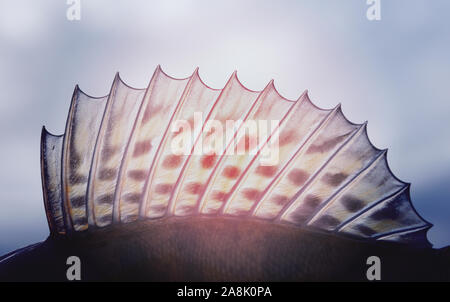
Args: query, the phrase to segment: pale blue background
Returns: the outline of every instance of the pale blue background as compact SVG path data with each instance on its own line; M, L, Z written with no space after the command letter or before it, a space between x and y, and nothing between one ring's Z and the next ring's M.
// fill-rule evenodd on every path
M157 64L174 77L188 77L196 66L200 66L200 75L209 86L221 88L235 68L243 83L251 89L260 90L273 77L277 88L285 97L296 99L304 89L309 89L312 100L321 107L330 108L341 102L345 114L351 121L359 123L369 120L368 129L370 139L379 148L389 147L388 160L393 171L401 179L412 183L412 199L419 212L435 226L429 231L429 238L436 248L450 244L450 0L381 0L381 21L369 22L366 18L366 0L252 1L116 1L82 0L81 20L71 22L66 19L66 1L38 1L0 0L0 254L46 238L48 230L42 202L39 161L39 143L41 126L45 124L52 133L62 134L73 88L77 82L88 95L101 96L107 94L115 72L120 71L123 79L132 86L145 88Z

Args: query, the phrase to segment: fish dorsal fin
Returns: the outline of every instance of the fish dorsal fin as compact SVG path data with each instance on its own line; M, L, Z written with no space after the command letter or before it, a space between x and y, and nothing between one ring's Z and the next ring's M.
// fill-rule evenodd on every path
M189 77L182 79L170 78L158 65L146 89L135 89L125 84L117 74L109 94L99 98L90 97L76 87L72 98L64 136L54 136L43 129L41 141L41 165L44 202L51 233L61 235L104 227L110 224L131 222L138 219L155 219L167 216L219 215L268 220L370 241L391 241L420 246L429 246L425 233L432 226L418 214L411 202L408 184L397 179L388 167L386 150L376 149L368 139L367 124L354 124L346 119L339 105L332 109L320 109L312 103L306 90L296 101L286 99L279 94L272 81L261 91L254 91L244 88L235 71L222 89L213 89L206 85L199 76L198 69Z

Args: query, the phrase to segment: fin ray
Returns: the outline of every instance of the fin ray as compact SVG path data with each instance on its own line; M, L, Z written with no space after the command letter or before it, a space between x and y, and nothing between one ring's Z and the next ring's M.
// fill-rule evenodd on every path
M66 232L64 209L62 198L61 177L61 156L63 139L63 135L58 136L50 134L43 126L41 137L41 172L44 203L47 218L51 234L65 234Z

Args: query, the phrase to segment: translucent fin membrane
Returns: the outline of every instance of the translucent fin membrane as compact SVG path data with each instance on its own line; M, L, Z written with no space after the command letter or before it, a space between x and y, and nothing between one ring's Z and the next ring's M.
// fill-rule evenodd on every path
M64 136L54 136L43 130L41 148L42 177L45 207L52 234L63 234L144 218L151 219L172 215L228 215L271 220L275 223L287 223L367 240L393 241L427 247L426 232L431 226L415 210L410 200L409 185L397 179L388 168L386 151L375 148L368 139L365 124L358 125L350 122L343 115L340 106L327 110L316 107L310 100L306 91L297 101L289 101L278 94L272 81L261 91L251 91L244 87L234 72L223 89L211 89L201 80L197 70L187 79L175 79L165 74L158 65L146 89L135 89L125 85L117 75L108 96L97 98L89 97L75 87Z

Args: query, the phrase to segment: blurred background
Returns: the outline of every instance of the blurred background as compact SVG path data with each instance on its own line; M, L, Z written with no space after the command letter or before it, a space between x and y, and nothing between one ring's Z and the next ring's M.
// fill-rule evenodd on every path
M369 6L365 0L222 1L166 0L161 1L119 0L112 1L80 0L80 20L68 21L67 11L75 1L33 0L0 0L0 188L0 255L20 247L43 240L48 236L48 230L42 199L39 155L39 142L42 124L55 135L63 133L71 96L75 85L90 95L101 96L108 94L115 72L119 71L125 82L136 88L146 87L157 64L161 64L164 71L173 77L188 77L198 65L202 79L212 88L222 88L233 71L238 69L238 77L249 89L260 90L273 78L277 88L283 96L294 100L307 88L313 103L324 108L331 108L341 101L344 113L352 122L361 123L368 119L368 133L373 144L379 148L389 148L388 159L391 169L398 178L412 183L411 194L414 205L421 215L435 225L427 234L436 249L450 244L450 2L445 0L381 0L381 20L369 21L365 14Z

